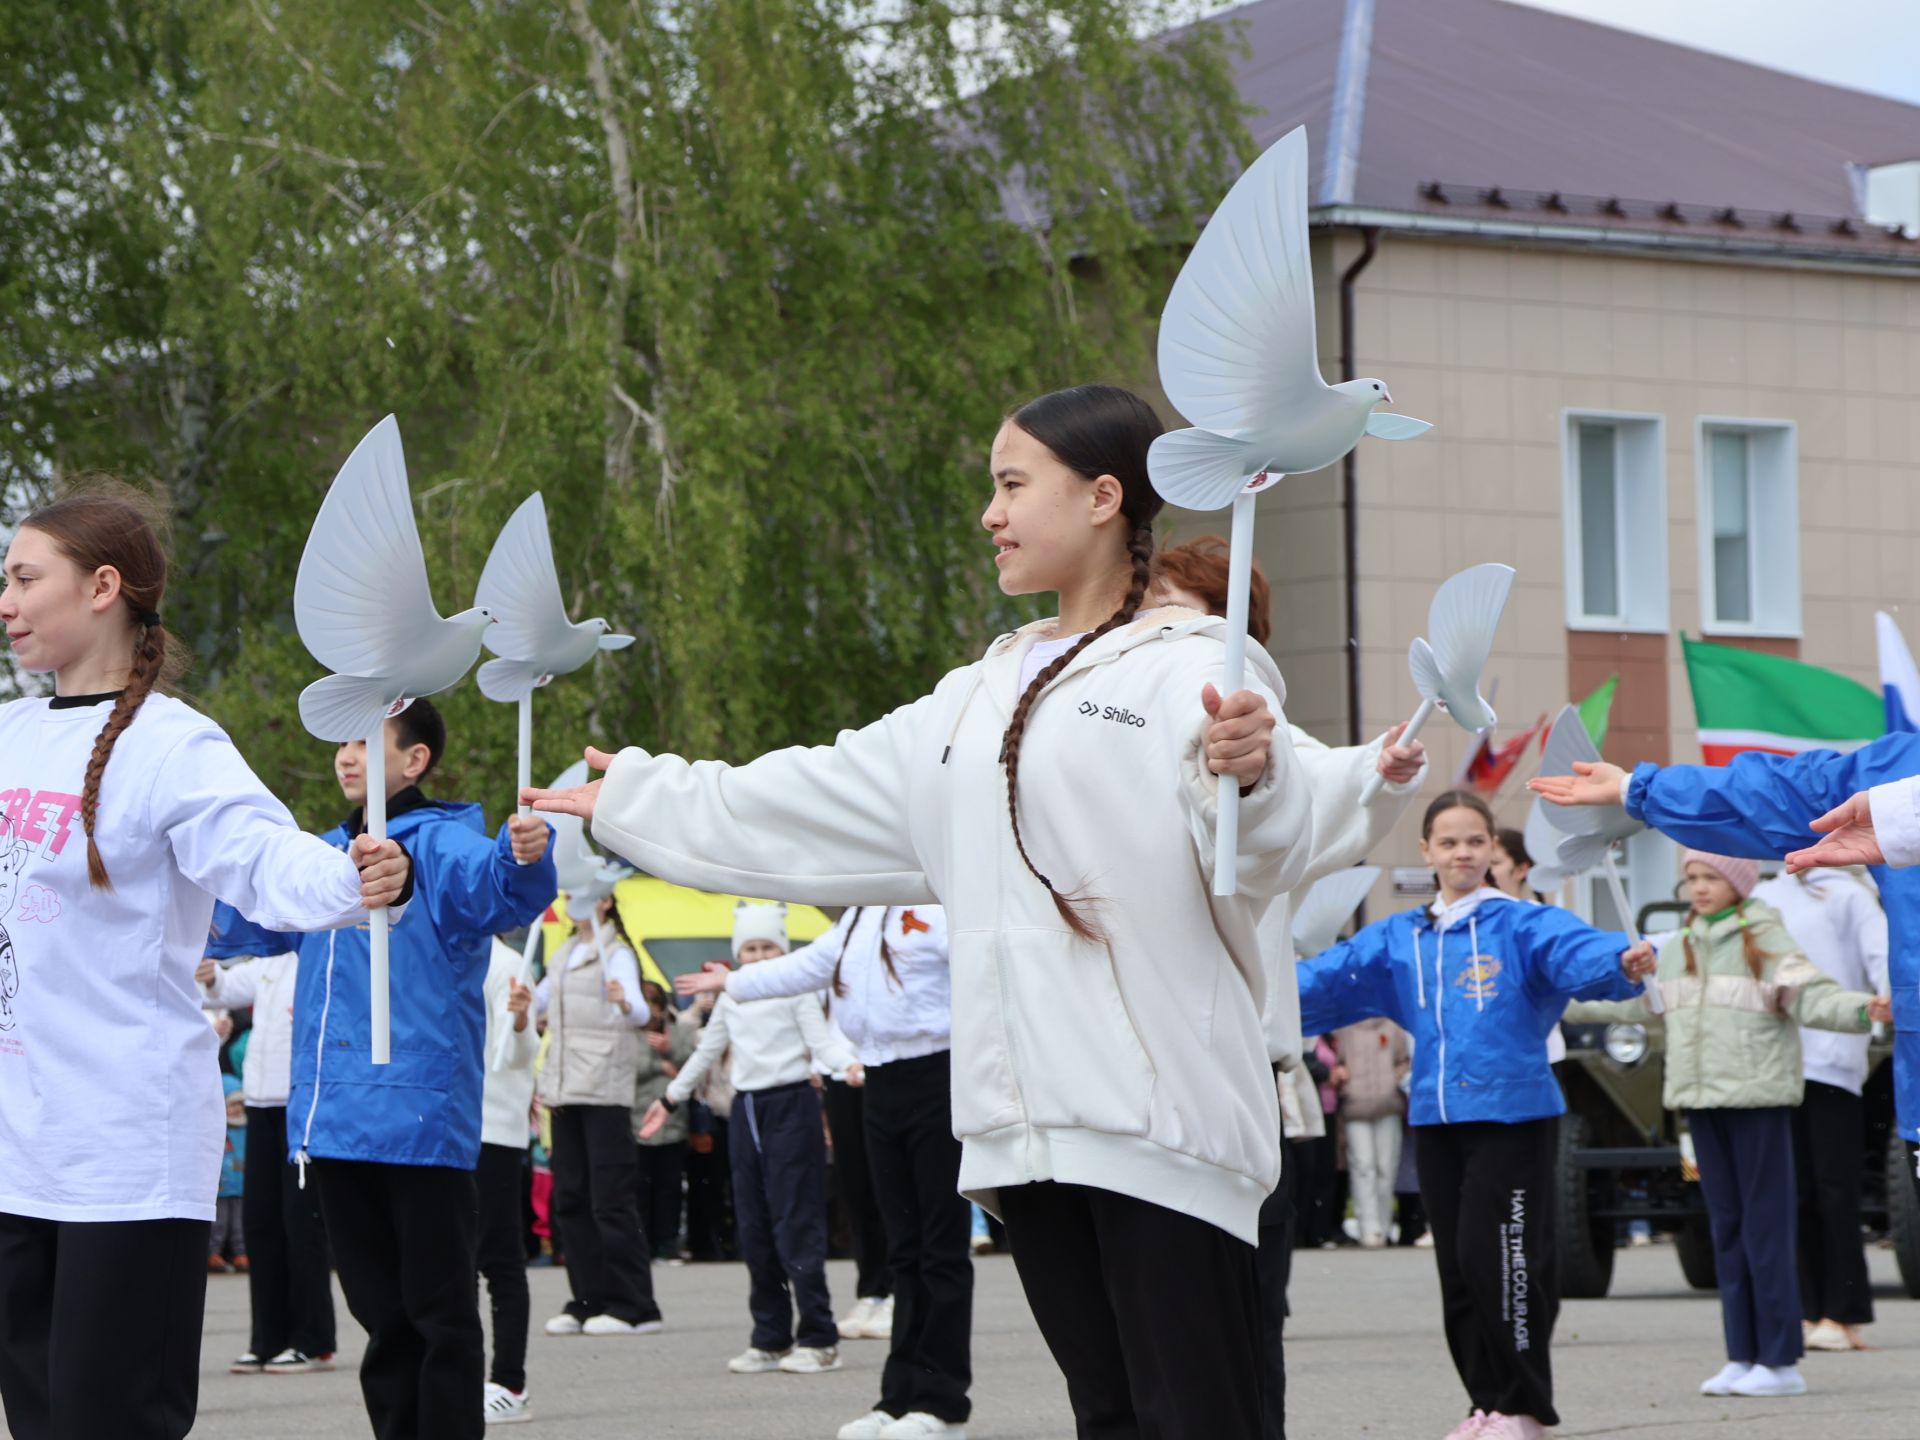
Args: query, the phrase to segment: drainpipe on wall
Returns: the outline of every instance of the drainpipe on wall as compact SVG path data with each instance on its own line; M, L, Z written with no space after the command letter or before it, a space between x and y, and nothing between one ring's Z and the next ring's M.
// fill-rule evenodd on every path
M1361 659L1357 605L1357 529L1356 496L1357 478L1356 450L1350 450L1342 461L1342 508L1347 667L1348 744L1361 744L1362 724L1360 689L1360 663ZM1362 227L1363 248L1354 262L1342 272L1339 284L1340 336L1340 368L1342 382L1356 378L1354 355L1355 312L1354 307L1354 283L1377 254L1378 227Z

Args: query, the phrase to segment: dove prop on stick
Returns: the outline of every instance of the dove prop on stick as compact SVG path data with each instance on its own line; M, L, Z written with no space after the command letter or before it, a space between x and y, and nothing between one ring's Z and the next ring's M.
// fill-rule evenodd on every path
M550 853L554 862L560 891L570 897L584 890L603 867L605 861L588 845L584 819L575 815L555 813L546 817L554 832ZM543 930L537 919L530 927L517 976L520 985L531 985L533 960ZM585 759L576 762L554 780L550 788L563 789L586 783L590 776ZM502 1027L490 1060L490 1070L504 1070L509 1050L508 1031Z
M599 617L574 624L567 616L553 555L543 498L537 491L518 507L498 536L479 579L475 603L489 612L497 623L487 630L483 643L499 658L483 663L477 676L480 689L492 701L518 704L518 793L531 786L532 694L556 677L582 668L599 652L624 648L633 643L633 636L612 634L610 624ZM530 815L532 807L521 804L519 814Z
M1149 474L1158 493L1170 504L1204 512L1232 505L1224 693L1242 689L1256 495L1286 475L1316 471L1336 463L1368 433L1384 439L1411 439L1432 427L1424 421L1374 411L1392 399L1383 381L1367 377L1328 386L1319 371L1308 236L1308 151L1305 127L1296 127L1267 150L1236 182L1205 227L1177 277L1162 315L1157 362L1162 389L1193 428L1168 432L1154 441L1149 454ZM1238 791L1220 786L1213 889L1220 896L1236 892Z
M378 841L386 838L385 721L415 699L453 687L475 663L490 616L478 607L443 619L433 605L424 556L416 527L397 421L389 414L361 440L338 473L316 516L299 567L293 601L299 637L316 660L334 673L308 686L298 699L302 722L317 738L338 742L366 740L366 831ZM370 914L372 1063L389 1062L388 915L383 909Z
M1379 867L1362 865L1334 872L1315 882L1295 909L1291 921L1291 932L1297 955L1308 959L1331 946L1381 874Z
M1421 700L1397 744L1411 745L1437 707L1445 710L1454 721L1472 733L1492 729L1497 718L1478 688L1515 575L1511 566L1490 563L1470 567L1441 584L1430 605L1428 628L1431 639L1416 636L1409 649L1409 668ZM1369 778L1361 793L1361 804L1370 804L1380 792L1385 780L1377 773Z
M1645 828L1621 806L1564 806L1544 801L1539 802L1544 819L1562 833L1554 862L1563 875L1577 874L1602 865L1614 903L1631 938L1639 941L1632 910L1612 852L1613 843L1630 837ZM1541 775L1573 775L1575 763L1600 763L1601 756L1575 706L1568 703L1556 717L1547 737ZM1655 1015L1664 1013L1663 997L1656 980L1649 976L1643 987L1648 1010Z

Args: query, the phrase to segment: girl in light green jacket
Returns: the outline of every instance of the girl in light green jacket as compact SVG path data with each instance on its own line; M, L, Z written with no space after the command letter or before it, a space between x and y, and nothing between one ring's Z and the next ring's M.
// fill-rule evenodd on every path
M1665 1105L1685 1113L1711 1224L1729 1363L1700 1387L1704 1395L1778 1396L1803 1394L1807 1386L1797 1367L1802 1348L1795 1238L1796 1206L1790 1112L1803 1098L1800 1026L1859 1033L1891 1015L1887 1000L1845 990L1803 956L1772 908L1749 897L1759 877L1757 862L1690 851L1685 856L1685 885L1692 909L1687 926L1662 946L1656 976L1665 1004ZM1570 1019L1648 1022L1644 1001L1572 1006Z

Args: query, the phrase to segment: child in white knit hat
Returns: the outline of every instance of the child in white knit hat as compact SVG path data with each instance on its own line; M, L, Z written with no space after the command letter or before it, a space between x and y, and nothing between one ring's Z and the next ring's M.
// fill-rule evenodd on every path
M671 1111L694 1095L710 1068L729 1047L735 1096L730 1154L739 1249L750 1270L751 1346L727 1364L735 1374L769 1373L816 1374L839 1369L838 1336L825 1274L827 1250L825 1183L826 1161L819 1094L812 1082L816 1061L828 1072L840 1075L856 1064L852 1051L827 1023L821 1002L811 995L741 1002L722 994L696 1051L642 1121L641 1137L657 1133ZM737 964L751 964L788 953L786 906L741 902L735 909L733 948Z
M1762 1397L1804 1394L1807 1386L1796 1365L1803 1349L1794 1232L1796 1198L1790 1111L1802 1101L1803 1081L1799 1026L1863 1033L1874 1019L1890 1019L1889 1001L1842 988L1804 956L1771 907L1750 897L1759 877L1758 862L1691 850L1684 856L1684 888L1693 913L1661 950L1655 978L1665 1002L1664 1104L1686 1115L1712 1231L1728 1364L1700 1386L1705 1395ZM1574 1006L1568 1018L1648 1022L1643 1000Z

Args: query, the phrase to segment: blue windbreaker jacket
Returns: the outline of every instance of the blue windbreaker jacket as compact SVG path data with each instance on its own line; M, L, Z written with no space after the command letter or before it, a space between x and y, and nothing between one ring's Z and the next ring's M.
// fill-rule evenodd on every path
M1745 752L1725 767L1640 765L1631 778L1626 805L1631 814L1682 844L1716 853L1748 858L1778 858L1815 842L1809 823L1860 790L1920 773L1920 733L1891 734L1847 754L1821 749L1792 756ZM1920 868L1895 869L1871 867L1889 926L1889 975L1895 1026L1894 1083L1899 1130L1908 1141L1920 1141Z
M1410 1032L1414 1040L1409 1119L1414 1126L1478 1121L1516 1123L1565 1113L1565 1101L1546 1058L1546 1039L1571 999L1627 999L1640 990L1620 969L1620 955L1632 943L1625 934L1596 930L1562 908L1515 901L1496 890L1484 889L1452 906L1444 932L1428 908L1400 913L1362 930L1299 966L1303 1034L1322 1034L1369 1017L1386 1016Z
M370 1052L369 937L367 927L285 936L254 926L223 904L216 909L211 956L298 952L288 1130L289 1155L473 1169L480 1147L485 1023L483 988L490 961L490 936L535 921L559 891L552 855L525 867L513 859L505 826L490 839L479 805L428 801L389 818L388 833L408 850L414 866L414 897L389 938L391 1063L374 1067ZM322 837L345 849L349 836L343 824Z

